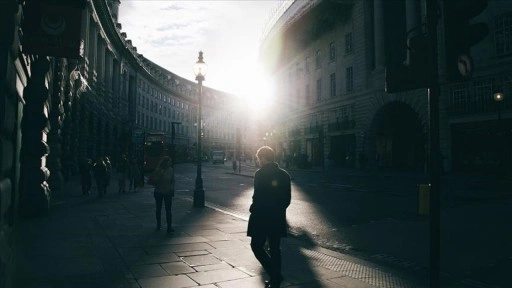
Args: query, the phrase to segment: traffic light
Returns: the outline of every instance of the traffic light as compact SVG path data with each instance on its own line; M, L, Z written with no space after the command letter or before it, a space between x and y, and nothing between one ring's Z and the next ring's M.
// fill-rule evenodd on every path
M430 81L430 63L429 58L430 54L428 48L428 37L424 34L418 34L414 36L411 36L407 41L407 55L405 60L399 63L388 63L386 67L385 76L385 91L388 93L392 93L416 89L429 87Z
M483 40L489 33L488 26L484 23L478 23L470 24L470 20L480 14L487 6L489 0L444 0L444 9L445 43L447 78L448 82L458 82L470 79L474 71L473 58L470 52L471 47Z

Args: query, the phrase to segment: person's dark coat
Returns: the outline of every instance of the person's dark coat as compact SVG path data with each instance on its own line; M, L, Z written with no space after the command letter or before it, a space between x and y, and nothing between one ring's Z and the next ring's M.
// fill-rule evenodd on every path
M102 161L104 160L99 159L94 165L93 170L95 179L98 186L98 187L102 188L106 187L107 183L107 177L108 177L107 173L107 169L106 164Z
M247 235L252 237L257 236L277 236L286 237L287 233L286 210L290 203L291 199L291 182L289 174L279 167L277 163L273 162L265 165L256 171L254 179L254 188L253 201L250 210L251 214L249 219Z

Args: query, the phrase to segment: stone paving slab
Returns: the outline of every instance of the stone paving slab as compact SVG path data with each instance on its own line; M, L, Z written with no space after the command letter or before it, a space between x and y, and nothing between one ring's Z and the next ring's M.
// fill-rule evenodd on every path
M154 277L166 276L170 275L163 267L158 264L150 264L146 265L141 265L129 267L133 275L136 279Z
M250 238L246 236L247 221L209 208L193 209L189 200L175 196L173 215L176 220L175 233L168 235L164 231L154 231L154 205L151 192L128 194L108 193L103 199L73 199L72 206L61 204L49 217L28 222L22 228L23 239L21 248L25 259L19 262L23 272L30 276L19 288L101 287L138 288L166 287L175 288L195 287L208 288L261 288L267 276L251 251ZM303 252L306 246L298 242L291 245L287 238L283 242L283 272L285 279L282 287L348 287L365 288L374 287L352 278L345 277L342 272L330 270L309 259Z
M181 260L176 253L165 253L161 254L149 254L151 255L145 254L136 261L142 264L152 264L165 263L172 262L181 261Z
M209 244L215 248L218 249L227 248L242 247L247 245L247 244L237 239L235 240L217 241L210 241Z
M175 252L181 252L194 251L211 249L214 248L210 245L206 243L194 243L190 244L184 244L170 245L152 246L148 246L144 248L145 251L150 254L157 254Z
M197 256L211 254L207 251L203 250L198 250L194 251L190 251L180 252L176 252L176 255L180 257Z
M222 261L212 255L208 254L210 255L204 255L194 256L184 257L181 259L191 267L207 265L220 264L221 262Z
M165 238L151 239L148 241L148 245L153 245L151 244L160 245L171 245L182 244L201 243L208 242L208 239L199 236L197 237L193 237L179 236L177 237L171 237Z
M193 268L199 272L202 272L214 270L216 270L234 268L225 262L221 262L217 264L207 265L197 266Z
M221 288L242 288L240 287L247 288L260 288L264 287L264 283L265 279L261 276L257 276L259 277L253 277L240 279L229 281L217 283L217 285Z
M228 281L231 280L246 278L250 277L249 275L235 268L228 268L230 269L225 269L209 271L199 272L186 275L193 280L201 285Z
M197 271L190 267L192 266L187 265L187 263L179 262L172 262L170 263L159 264L169 275L176 275L180 274L193 273Z
M184 275L178 275L176 276L171 276L159 277L139 279L137 282L140 284L141 288L160 288L164 287L169 288L175 288L194 287L199 285L190 278Z

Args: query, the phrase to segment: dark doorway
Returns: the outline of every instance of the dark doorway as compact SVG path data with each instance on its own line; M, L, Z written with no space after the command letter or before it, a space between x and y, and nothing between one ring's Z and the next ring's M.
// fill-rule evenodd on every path
M426 145L425 140L424 129L419 117L415 111L408 105L402 102L395 101L384 105L376 114L372 123L372 128L374 135L375 161L378 166L408 170L420 170L424 168L425 152Z
M356 143L355 138L355 134L348 134L344 135L331 136L330 141L331 148L330 153L328 157L334 166L341 167L355 167L355 148Z

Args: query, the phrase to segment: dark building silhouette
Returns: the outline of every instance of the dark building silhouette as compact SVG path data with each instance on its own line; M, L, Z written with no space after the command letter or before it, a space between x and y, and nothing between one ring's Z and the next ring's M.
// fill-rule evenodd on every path
M85 158L93 159L109 155L115 167L116 159L123 153L135 153L138 145L142 145L140 133L146 131L163 131L171 135L171 121L180 121L176 136L176 143L181 146L180 154L193 149L196 137L194 125L197 121L197 84L178 76L143 57L131 43L118 20L120 0L34 1L5 0L0 3L0 142L0 247L0 287L14 287L15 233L18 219L47 215L53 195L61 194L63 183L71 177L78 175L80 162ZM229 110L232 95L204 86L204 122L216 112ZM215 145L227 149L235 145L234 128L216 122L206 134ZM191 68L196 59L190 59Z
M270 18L263 38L260 57L276 81L279 110L273 122L277 154L303 155L311 165L319 166L326 165L359 167L358 155L364 154L368 166L424 171L428 157L428 101L426 88L392 93L385 93L386 68L408 60L406 45L407 38L425 33L425 0L326 1L286 1ZM469 48L473 61L473 74L469 80L448 79L447 64L450 55L445 41L460 35L447 28L447 23L464 23L464 7L471 9L473 4L454 8L458 13L450 13L444 3L462 3L457 1L440 1L438 29L438 51L440 94L440 140L443 166L446 171L479 173L511 170L512 152L506 148L512 145L511 94L512 82L510 33L507 33L512 15L512 4L506 1L490 1L484 9L469 17L469 23L484 23L489 29L488 35ZM504 101L496 102L492 94L498 90L505 91ZM487 1L475 1L475 5Z

